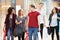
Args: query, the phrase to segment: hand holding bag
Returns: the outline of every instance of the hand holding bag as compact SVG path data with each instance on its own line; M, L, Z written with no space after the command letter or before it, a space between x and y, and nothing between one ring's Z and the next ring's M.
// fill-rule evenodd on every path
M48 34L50 35L51 33L51 27L47 27Z

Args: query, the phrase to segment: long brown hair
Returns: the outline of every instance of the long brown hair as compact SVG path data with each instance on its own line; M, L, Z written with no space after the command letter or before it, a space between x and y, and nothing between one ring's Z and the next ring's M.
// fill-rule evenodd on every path
M58 8L54 7L52 10L51 14L51 18L54 14L53 10L55 9L57 14L58 12Z
M18 12L18 17L21 16L21 8Z

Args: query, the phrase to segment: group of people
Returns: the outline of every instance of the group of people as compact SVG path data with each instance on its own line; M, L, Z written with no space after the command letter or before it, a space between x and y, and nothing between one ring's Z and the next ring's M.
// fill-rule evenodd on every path
M11 36L11 40L14 40L14 31L16 31L15 29L17 28L17 32L21 34L19 34L17 35L18 39L19 40L21 40L22 37L22 40L24 40L25 32L29 32L28 33L29 40L33 40L32 37L33 35L34 40L37 40L38 34L39 31L41 35L41 39L43 39L43 29L45 25L45 14L43 14L40 12L42 7L43 7L44 4L43 3L39 3L37 6L37 7L36 9L35 5L31 4L30 6L29 4L29 10L30 10L27 16L23 15L25 14L23 9L21 9L18 11L18 15L15 14L15 9L13 7L9 7L8 11L8 15L7 13L4 25L6 26L4 26L4 30L6 30L6 33L4 37L4 40L6 40L5 37L6 36L7 36L7 40L10 40L10 36ZM49 26L51 27L48 27L52 30L51 31L52 40L54 40L54 31L56 31L57 39L58 40L59 40L59 25L60 17L60 13L59 13L57 8L55 6L52 10L52 11L49 17ZM19 30L18 31L18 29L19 29Z

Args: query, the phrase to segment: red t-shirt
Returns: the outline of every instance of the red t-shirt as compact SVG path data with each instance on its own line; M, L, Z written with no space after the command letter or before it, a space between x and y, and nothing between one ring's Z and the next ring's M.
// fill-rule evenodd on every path
M40 15L40 13L36 11L32 12L31 11L28 15L29 17L29 21L28 26L34 28L38 28L38 15Z

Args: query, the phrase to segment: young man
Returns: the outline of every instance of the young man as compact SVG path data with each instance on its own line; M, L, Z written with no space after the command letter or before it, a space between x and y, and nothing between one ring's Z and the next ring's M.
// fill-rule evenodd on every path
M30 5L29 7L30 11L28 14L28 28L29 36L29 40L32 40L32 34L34 39L35 40L37 40L38 33L38 29L40 32L39 22L38 24L39 20L39 17L40 13L36 11L35 10L35 6L34 5ZM33 34L34 34L34 35L33 36Z
M45 24L44 25L45 21L45 14L43 10L42 9L42 8L44 4L43 3L39 3L37 7L37 8L36 12L37 10L40 14L40 28L41 40L43 37L43 28Z

